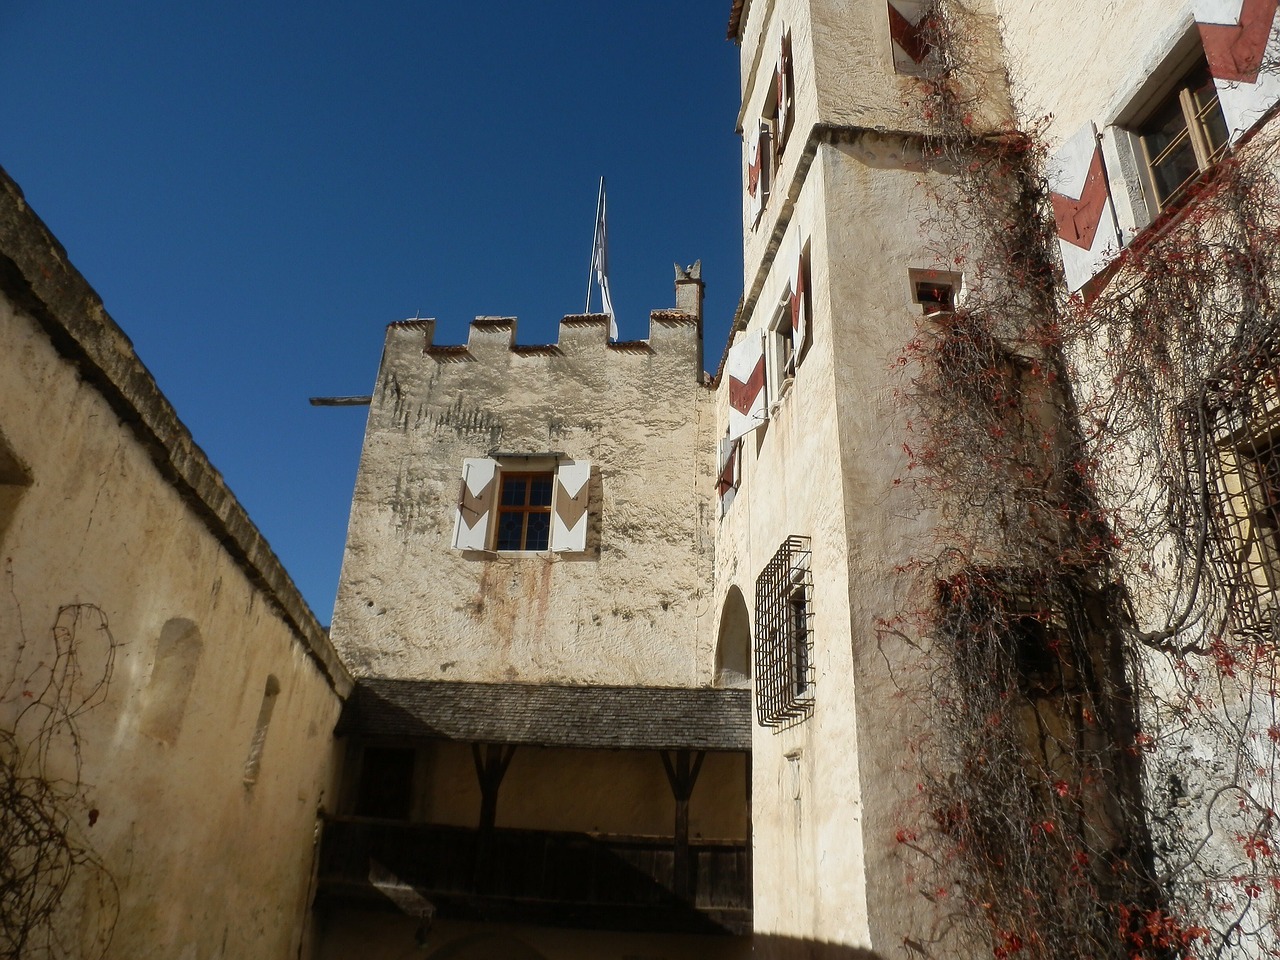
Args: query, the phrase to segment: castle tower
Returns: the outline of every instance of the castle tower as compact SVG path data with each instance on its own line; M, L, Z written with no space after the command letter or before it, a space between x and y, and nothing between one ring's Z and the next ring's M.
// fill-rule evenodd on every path
M730 35L741 48L743 165L744 296L719 379L722 514L716 536L716 601L721 611L719 643L753 648L753 810L756 945L768 955L793 956L825 943L835 952L867 948L889 956L933 921L909 891L898 835L912 782L907 748L919 725L886 666L894 652L879 627L907 607L908 580L896 572L928 538L931 522L897 481L906 474L906 411L897 396L899 360L925 315L948 310L964 279L943 270L927 229L930 193L945 188L946 174L933 169L922 150L919 79L929 53L911 33L924 14L924 4L792 0L739 2L733 4Z
M593 956L738 957L749 949L750 905L747 788L749 735L747 690L716 687L711 631L714 396L702 371L702 281L698 265L676 271L676 308L652 312L647 340L608 342L608 316L565 316L555 344L519 344L514 317L477 317L464 344L438 345L433 320L391 323L371 404L331 634L357 679L339 728L346 760L339 809L325 826L319 885L327 955L397 956L423 939L461 955ZM371 902L399 909L398 921L368 908Z

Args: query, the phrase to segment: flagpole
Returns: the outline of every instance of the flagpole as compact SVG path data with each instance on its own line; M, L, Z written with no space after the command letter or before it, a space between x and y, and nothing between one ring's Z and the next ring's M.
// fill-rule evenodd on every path
M589 261L588 278L584 310L584 314L590 314L591 286L594 274L597 242L600 222L600 206L603 198L604 178L601 175L597 203L597 207L594 222L591 256Z

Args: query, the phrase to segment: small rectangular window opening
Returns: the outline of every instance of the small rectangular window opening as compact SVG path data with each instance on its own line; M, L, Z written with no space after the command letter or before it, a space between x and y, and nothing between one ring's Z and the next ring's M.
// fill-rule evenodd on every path
M809 613L807 590L803 585L793 589L789 599L790 611L790 636L793 665L792 676L795 694L799 699L808 695L810 683Z
M912 288L913 302L921 306L923 314L927 317L953 313L955 309L956 295L960 285L960 276L951 272L935 270L909 269L908 273Z

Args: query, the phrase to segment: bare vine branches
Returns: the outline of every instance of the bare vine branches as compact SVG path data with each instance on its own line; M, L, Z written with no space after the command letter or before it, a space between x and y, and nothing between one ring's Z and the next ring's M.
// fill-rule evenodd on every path
M1057 275L1055 234L1039 125L984 121L982 39L993 27L956 0L944 0L927 23L934 72L922 81L927 147L946 177L929 224L941 268L964 272L966 289L955 313L925 320L903 358L910 375L910 481L941 518L935 546L909 566L919 586L919 612L885 628L929 638L907 687L934 722L919 744L920 811L898 840L927 858L928 896L952 905L957 926L1000 958L1280 956L1275 927L1280 900L1276 784L1280 746L1280 625L1272 599L1280 581L1280 416L1280 201L1274 144L1260 140L1220 163L1079 296L1065 297Z
M0 955L21 958L103 956L110 942L117 909L117 892L110 875L84 833L97 820L97 811L88 808L81 773L80 719L106 698L117 646L103 611L90 603L60 607L50 629L48 645L33 645L20 635L10 675L0 694L0 879Z

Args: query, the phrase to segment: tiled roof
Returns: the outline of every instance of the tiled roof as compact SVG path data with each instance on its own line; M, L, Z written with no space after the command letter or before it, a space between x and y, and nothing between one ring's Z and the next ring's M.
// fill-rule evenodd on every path
M751 736L750 692L744 689L575 686L447 682L362 678L345 706L337 733L368 737L425 737L458 741L605 749L691 749L721 751L749 751Z
M742 16L745 4L745 0L733 0L731 9L727 34L727 39L736 41L739 36Z

